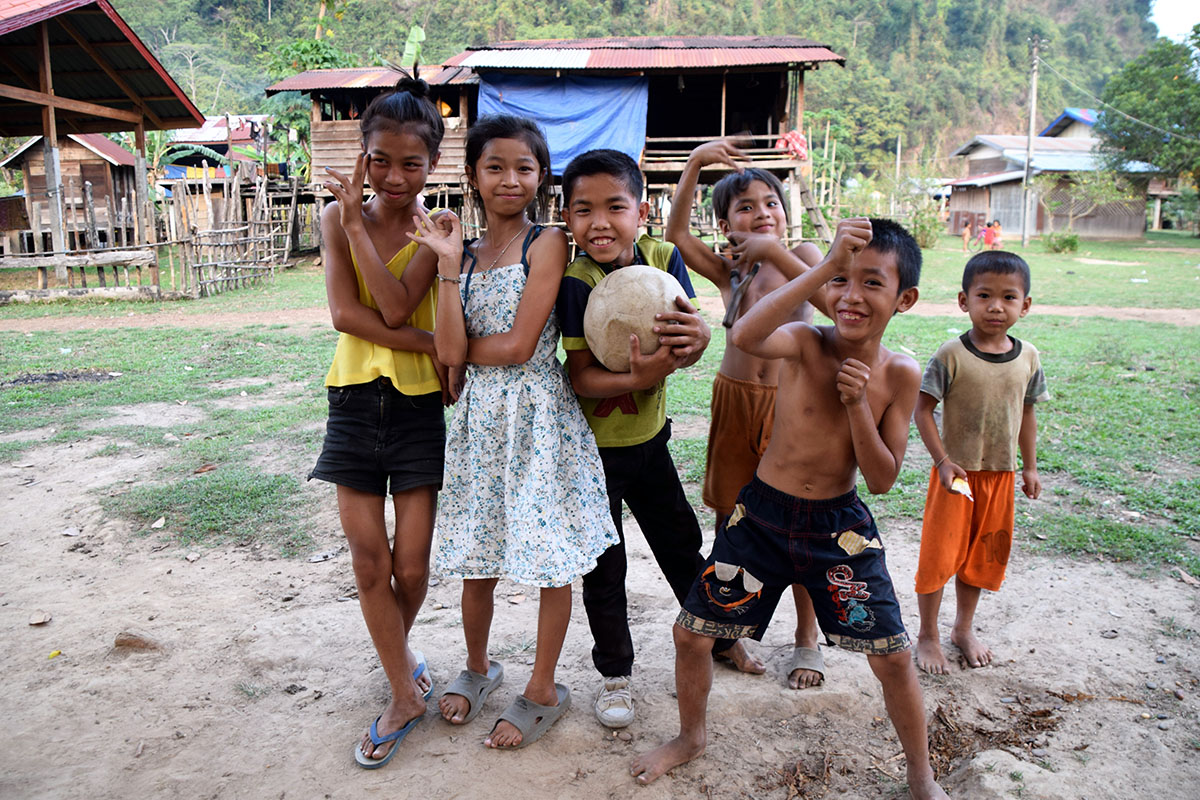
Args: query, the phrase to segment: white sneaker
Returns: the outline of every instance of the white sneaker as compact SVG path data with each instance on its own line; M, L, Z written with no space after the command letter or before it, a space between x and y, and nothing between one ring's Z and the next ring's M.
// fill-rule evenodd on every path
M630 676L606 678L594 704L595 716L601 724L609 728L624 728L634 721L634 705L630 688Z

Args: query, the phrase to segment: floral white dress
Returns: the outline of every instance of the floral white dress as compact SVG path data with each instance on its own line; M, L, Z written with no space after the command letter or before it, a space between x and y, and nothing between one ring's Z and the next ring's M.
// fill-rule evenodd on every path
M508 577L527 586L552 587L563 586L595 567L595 558L619 540L612 521L602 466L595 441L556 352L559 330L556 314L551 313L539 337L533 357L525 364L506 366L467 365L467 380L448 429L444 478L437 516L438 546L435 565L443 575L471 578ZM523 262L465 275L460 286L468 337L476 338L511 330L526 279Z

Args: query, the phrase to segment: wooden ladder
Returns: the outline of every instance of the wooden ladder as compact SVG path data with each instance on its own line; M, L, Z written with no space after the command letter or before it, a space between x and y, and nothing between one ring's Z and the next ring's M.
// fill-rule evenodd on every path
M819 207L815 202L808 183L800 170L796 169L792 172L796 180L796 187L807 214L821 240L827 245L831 245L834 238Z

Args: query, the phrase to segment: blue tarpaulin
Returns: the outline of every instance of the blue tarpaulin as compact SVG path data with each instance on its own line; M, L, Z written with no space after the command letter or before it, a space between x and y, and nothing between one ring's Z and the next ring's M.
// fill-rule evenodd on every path
M551 171L558 176L574 157L591 149L611 148L625 153L635 160L639 160L645 143L648 89L648 79L644 77L535 76L529 75L487 74L481 76L478 115L504 113L527 117L538 122L546 133L551 155Z

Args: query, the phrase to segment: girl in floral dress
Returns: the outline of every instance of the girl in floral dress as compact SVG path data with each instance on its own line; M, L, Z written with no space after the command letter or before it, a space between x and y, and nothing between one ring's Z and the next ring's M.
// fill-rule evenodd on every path
M616 542L598 450L556 352L559 332L553 309L567 261L567 240L560 230L534 224L529 211L546 203L550 162L547 145L535 123L522 118L499 115L481 119L469 131L466 154L467 176L486 213L487 233L463 247L458 220L447 214L434 223L425 218L416 239L438 253L439 296L435 340L439 360L453 368L466 363L467 377L447 434L444 486L437 518L437 567L442 574L463 577L462 608L467 651L466 668L443 694L438 705L445 719L455 725L471 721L503 678L503 666L488 658L488 639L494 607L493 593L500 576L540 588L536 659L527 686L495 723L484 744L497 748L520 748L535 741L566 711L571 699L568 687L554 682L554 671L570 620L572 581L595 567L595 558Z

